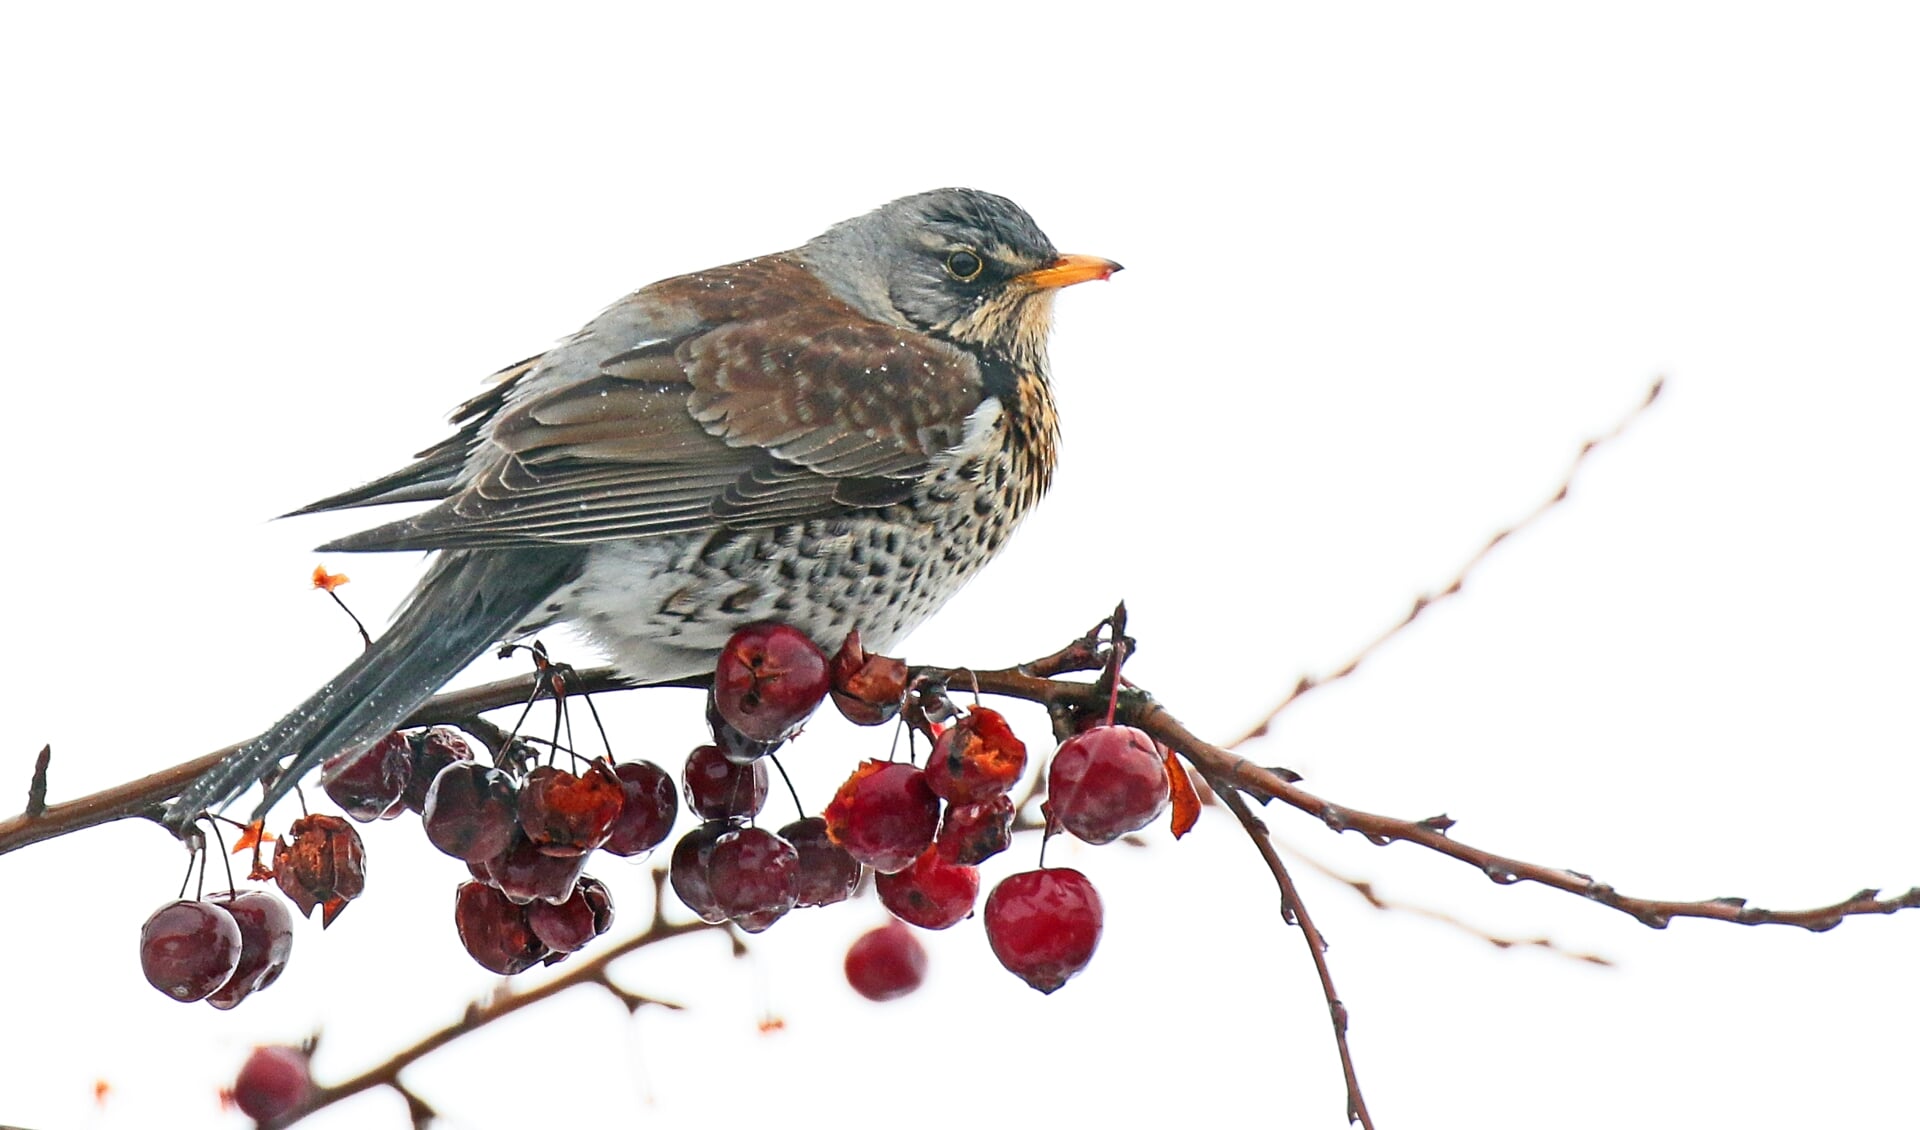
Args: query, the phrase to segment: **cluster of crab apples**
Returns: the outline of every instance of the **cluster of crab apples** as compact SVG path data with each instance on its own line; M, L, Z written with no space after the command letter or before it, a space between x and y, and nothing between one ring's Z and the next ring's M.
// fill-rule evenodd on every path
M572 759L570 770L518 740L480 760L460 732L444 727L389 735L371 747L332 759L322 770L325 790L347 815L362 823L416 812L432 845L466 863L472 877L457 889L454 918L460 941L480 965L503 976L563 960L609 929L614 909L606 886L584 872L595 852L639 856L668 842L684 802L699 822L672 845L667 877L678 899L703 920L758 934L793 910L845 901L870 872L877 898L896 919L856 941L846 957L848 982L870 999L892 999L918 986L925 955L908 928L944 930L973 915L981 901L979 864L1011 846L1017 814L1012 792L1026 776L1027 749L998 712L978 704L919 727L935 736L923 766L908 760L867 760L855 768L822 811L771 831L756 823L768 796L771 757L827 698L858 725L886 724L911 698L911 672L901 660L866 653L855 633L831 657L791 626L763 622L735 633L717 661L707 713L713 740L691 752L678 778L653 762ZM273 894L255 891L168 904L143 931L142 958L150 981L177 1000L207 999L226 1009L278 977L290 947L290 916ZM1167 808L1173 765L1148 734L1109 722L1085 727L1058 746L1046 773L1045 827L1102 845L1144 827ZM1003 965L1038 990L1052 992L1086 967L1102 935L1102 902L1086 876L1071 868L1042 866L1001 879L980 908L988 943ZM319 906L329 924L364 885L364 858L358 833L340 817L313 814L298 820L276 847L271 877L304 914Z

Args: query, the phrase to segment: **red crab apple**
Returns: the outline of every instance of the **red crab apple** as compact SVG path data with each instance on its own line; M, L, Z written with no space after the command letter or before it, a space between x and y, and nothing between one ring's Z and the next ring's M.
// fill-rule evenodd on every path
M861 995L873 1001L893 1000L917 989L924 979L927 963L925 949L909 928L896 919L859 937L848 950L844 966L848 983Z
M1052 818L1077 837L1092 844L1106 844L1151 822L1168 804L1170 793L1165 762L1150 736L1134 727L1106 725L1095 727L1067 739L1056 752L1048 771L1048 810Z
M989 895L984 908L984 926L990 946L1003 966L1043 993L1053 992L1086 967L1099 943L1104 915L1097 891L1082 873L1069 868L1048 868L1014 874L1001 881Z
M829 664L822 650L798 630L780 623L762 622L739 629L726 643L716 664L713 692L715 705L722 717L740 733L755 741L768 742L786 737L810 715L830 689Z

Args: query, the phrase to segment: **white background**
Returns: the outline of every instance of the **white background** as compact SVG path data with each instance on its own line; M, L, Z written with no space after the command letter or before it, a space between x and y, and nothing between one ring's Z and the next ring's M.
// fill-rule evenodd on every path
M358 642L307 580L313 545L361 524L356 515L267 523L268 516L395 467L490 370L538 350L645 281L782 247L899 194L963 182L1016 198L1064 249L1118 258L1127 272L1063 297L1053 356L1068 445L1057 487L1004 556L905 649L914 661L998 665L1050 651L1126 597L1143 650L1129 671L1203 735L1233 736L1303 674L1327 672L1555 487L1575 449L1669 376L1662 403L1587 465L1569 499L1350 680L1303 701L1255 753L1346 804L1413 817L1448 811L1469 843L1594 874L1629 893L1801 906L1920 881L1915 721L1920 241L1920 36L1905 6L1609 5L1578 16L1541 6L995 7L533 9L70 4L10 7L0 19L0 335L7 444L0 789L16 805L36 749L51 741L55 800L124 780L254 733L350 657ZM691 1006L630 1021L609 997L586 990L453 1046L408 1077L454 1126L983 1124L1342 1126L1343 1092L1317 980L1251 847L1219 809L1186 842L1057 851L1105 892L1108 936L1085 976L1045 999L997 969L973 920L929 941L935 972L920 994L884 1008L854 998L838 972L844 944L881 915L872 903L789 918L737 963L711 935L650 952L619 969L624 983ZM1381 1127L1910 1126L1917 914L1849 921L1829 935L1684 921L1663 932L1540 887L1505 888L1412 846L1376 848L1277 807L1266 814L1286 842L1409 902L1613 958L1610 970L1487 943L1300 875L1331 950L1367 1095ZM327 934L304 924L282 983L231 1014L169 1002L143 984L134 956L140 921L178 885L183 854L152 825L125 823L0 857L0 1122L34 1127L239 1125L213 1098L252 1044L326 1033L316 1070L335 1080L383 1058L489 989L449 924L457 867L399 823L371 830L372 888ZM697 698L670 692L609 703L619 752L676 764L700 734ZM886 735L820 722L788 759L814 804ZM343 593L376 625L420 568L404 557L326 560L355 579ZM335 1128L404 1125L400 1101L378 1093L314 1121ZM631 923L644 918L644 870L613 869ZM1028 844L987 878L1031 865Z

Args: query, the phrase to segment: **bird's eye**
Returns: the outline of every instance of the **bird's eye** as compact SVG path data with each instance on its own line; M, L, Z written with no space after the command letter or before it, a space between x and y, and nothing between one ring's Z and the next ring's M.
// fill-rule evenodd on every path
M946 260L945 267L951 277L960 282L970 282L979 277L984 268L984 264L980 257L970 250L961 249L951 252Z

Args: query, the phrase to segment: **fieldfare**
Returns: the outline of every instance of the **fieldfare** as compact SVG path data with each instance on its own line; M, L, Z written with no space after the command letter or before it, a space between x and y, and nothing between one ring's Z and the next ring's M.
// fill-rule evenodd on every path
M282 766L262 811L325 756L372 744L489 647L559 623L573 624L636 684L707 672L734 629L759 620L785 621L830 649L855 627L872 647L887 648L935 611L998 550L1050 483L1059 435L1045 348L1058 289L1120 270L1105 258L1059 254L1026 212L1005 198L971 189L943 189L898 200L832 228L799 248L658 282L623 298L554 349L505 369L452 416L456 432L395 473L304 507L295 514L401 502L436 502L430 509L320 547L340 551L439 550L389 630L347 668L277 724L191 784L168 810L177 828Z

